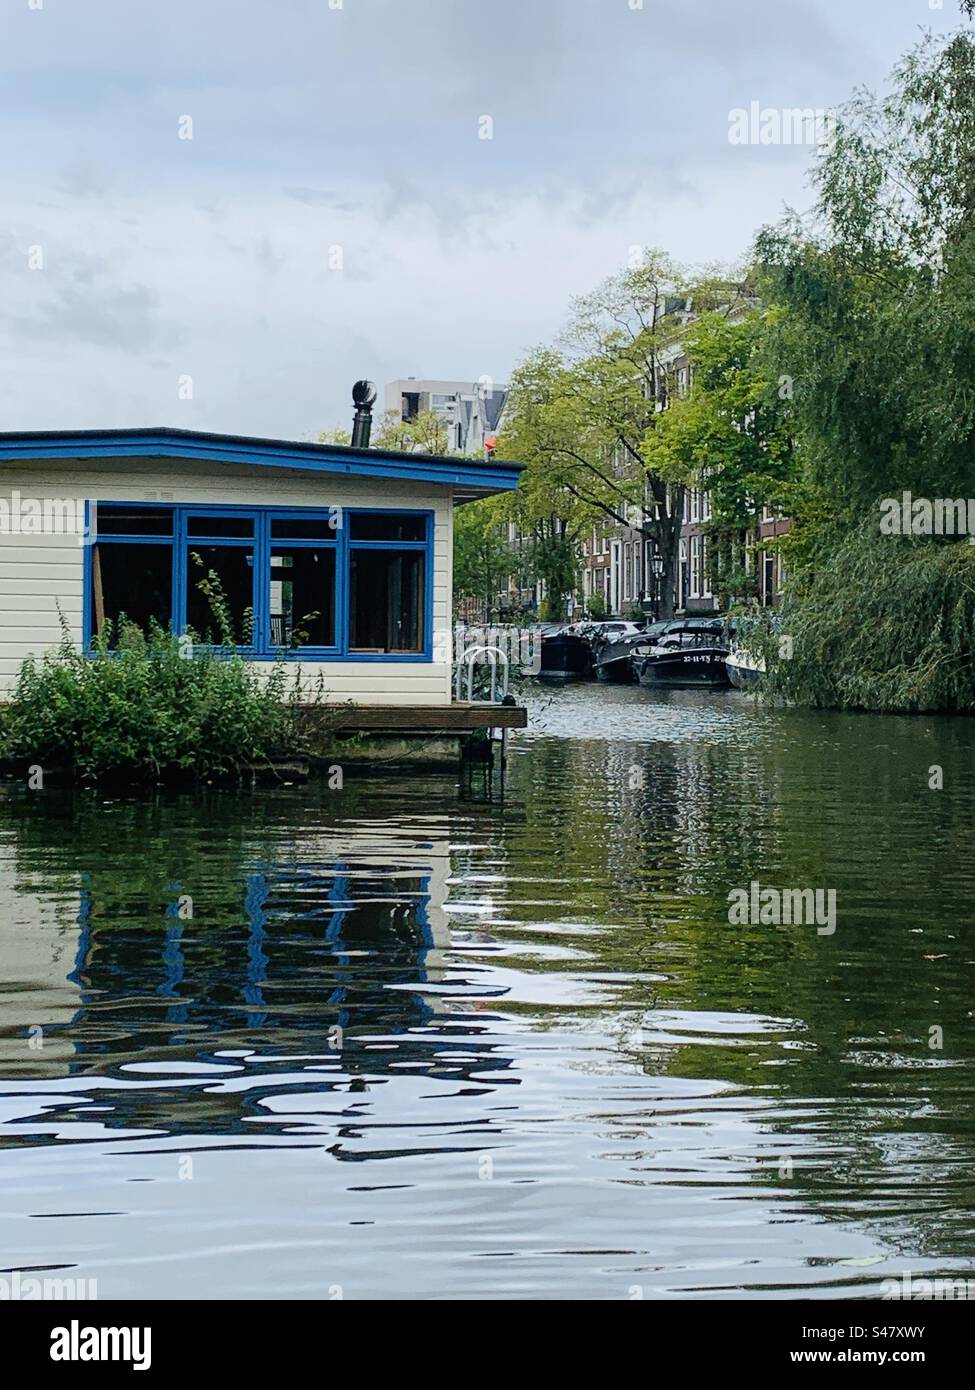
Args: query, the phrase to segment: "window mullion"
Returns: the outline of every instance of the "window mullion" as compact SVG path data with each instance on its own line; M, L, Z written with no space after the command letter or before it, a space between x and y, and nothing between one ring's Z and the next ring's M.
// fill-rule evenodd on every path
M188 622L187 597L185 579L188 557L186 549L186 509L177 506L174 530L174 563L173 594L174 612L177 616L178 634L185 634Z
M338 556L337 605L338 609L337 618L338 625L336 635L339 654L344 658L349 657L350 623L351 616L349 609L351 588L350 577L351 553L348 517L343 517L344 524L338 531Z
M268 510L255 514L255 528L254 579L256 590L254 610L254 651L266 657L271 652L270 631L270 522Z

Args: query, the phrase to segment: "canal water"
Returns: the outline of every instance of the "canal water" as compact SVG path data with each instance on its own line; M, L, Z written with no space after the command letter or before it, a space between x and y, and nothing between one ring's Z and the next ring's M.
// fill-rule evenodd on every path
M975 1277L973 1160L975 723L765 710L744 696L581 686L533 697L532 728L512 739L504 802L460 798L451 778L347 779L345 786L143 799L7 789L0 803L0 1278L94 1279L99 1298L771 1298L875 1296L890 1278ZM835 891L835 930L729 922L729 892L752 885Z

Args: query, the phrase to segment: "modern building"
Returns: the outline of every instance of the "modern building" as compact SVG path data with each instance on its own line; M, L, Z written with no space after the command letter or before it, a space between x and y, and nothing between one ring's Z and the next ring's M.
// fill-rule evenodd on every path
M453 507L518 486L520 463L466 459L158 428L126 430L0 434L0 699L11 691L24 658L41 655L61 642L63 621L82 650L122 615L145 630L151 619L199 642L235 646L249 662L296 661L310 689L321 678L331 699L365 705L439 706L451 704ZM215 575L229 607L230 634L214 632L216 621L204 590L208 575Z

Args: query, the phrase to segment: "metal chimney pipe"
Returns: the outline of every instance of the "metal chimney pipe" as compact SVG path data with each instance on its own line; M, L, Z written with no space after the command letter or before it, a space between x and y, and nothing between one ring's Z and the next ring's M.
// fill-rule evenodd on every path
M356 382L352 391L353 403L356 407L351 442L353 447L365 449L369 447L372 421L372 409L377 398L377 389L374 383L364 379Z

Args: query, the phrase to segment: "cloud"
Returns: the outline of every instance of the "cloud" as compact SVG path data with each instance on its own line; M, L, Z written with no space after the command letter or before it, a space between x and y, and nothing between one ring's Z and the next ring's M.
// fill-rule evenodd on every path
M93 284L86 287L80 285L64 286L56 290L54 296L32 316L12 316L11 325L15 332L38 341L75 341L114 348L122 352L141 352L158 345L162 335L157 318L158 295L144 284L127 287Z
M286 195L307 206L314 207L327 207L340 212L351 213L357 211L357 204L343 200L341 196L331 190L303 187L290 187L283 190Z
M0 163L0 285L6 305L0 335L10 389L0 397L0 428L166 423L304 437L349 418L348 387L357 376L506 377L520 352L557 332L571 298L624 263L633 245L658 245L691 263L740 258L754 230L789 202L804 206L808 149L729 146L728 111L756 99L764 105L834 106L859 82L877 83L916 35L917 22L948 22L912 0L655 0L462 0L256 0L174 0L137 6L127 0L59 2L5 6L0 95L5 141ZM44 247L44 272L27 271L27 249ZM186 373L194 379L193 401L180 400L175 383ZM483 115L493 119L493 139L479 139ZM192 116L192 139L179 139L184 115Z

